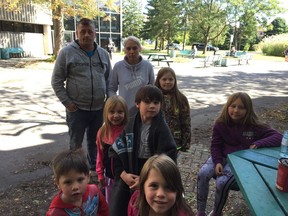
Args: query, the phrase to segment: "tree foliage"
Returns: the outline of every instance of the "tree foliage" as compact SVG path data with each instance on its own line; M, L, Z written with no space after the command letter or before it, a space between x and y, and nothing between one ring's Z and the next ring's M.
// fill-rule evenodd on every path
M137 37L140 37L140 31L142 30L144 23L145 16L143 15L142 10L142 2L139 0L123 0L123 24L122 22L123 27L123 31L122 33L123 37L127 37L128 36L133 35Z
M288 25L287 27L285 19L281 18L277 17L279 18L274 19L268 27L268 29L265 33L266 36L270 36L284 33L288 32Z
M182 16L181 11L181 1L175 0L149 0L147 7L147 19L145 22L144 27L142 31L142 37L145 39L155 39L155 49L164 49L164 43L167 39L168 42L172 42L180 28L181 22L180 16Z
M229 28L229 24L227 21L228 14L227 5L223 4L222 0L196 0L190 3L189 19L190 17L189 21L191 28L190 32L191 38L190 37L191 42L203 42L206 48L208 44L212 41L218 41L218 44L224 40L220 36L224 36L226 32ZM205 53L206 49L202 52Z
M257 25L263 24L267 17L273 16L281 11L279 7L279 0L202 0L192 0L189 4L189 23L191 27L190 33L191 39L189 40L194 41L207 43L212 42L217 45L224 43L224 41L230 41L230 39L225 39L225 37L230 36L227 32L228 30L234 36L233 44L237 47L249 47L251 42L255 41L257 33Z
M233 43L238 49L242 48L246 50L250 49L251 45L257 40L257 26L265 24L267 17L273 16L278 13L282 10L279 6L279 0L256 0L252 1L246 0L232 0L231 3L233 10L234 8L232 20L239 24L237 28L235 28L235 35Z

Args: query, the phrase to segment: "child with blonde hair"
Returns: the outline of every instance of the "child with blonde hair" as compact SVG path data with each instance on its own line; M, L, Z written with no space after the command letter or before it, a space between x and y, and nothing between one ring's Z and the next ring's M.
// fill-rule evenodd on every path
M113 161L108 154L110 146L114 143L115 139L120 135L124 128L127 122L128 118L128 110L127 105L124 99L120 96L112 96L107 99L105 104L103 112L103 116L104 122L102 126L98 131L96 143L97 147L97 153L96 170L100 184L101 186L105 188L105 195L107 203L109 203L110 195L113 184L115 172L112 168L113 166Z

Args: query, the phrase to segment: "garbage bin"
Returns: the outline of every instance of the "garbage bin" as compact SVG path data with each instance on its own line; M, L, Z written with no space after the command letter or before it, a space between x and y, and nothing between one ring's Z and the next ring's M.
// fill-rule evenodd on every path
M10 59L9 52L9 48L2 48L1 51L1 58L4 59Z
M174 50L170 50L170 56L171 58L175 58L176 56L176 51Z
M229 59L225 58L223 60L222 58L221 65L221 66L226 67L230 66L229 65Z

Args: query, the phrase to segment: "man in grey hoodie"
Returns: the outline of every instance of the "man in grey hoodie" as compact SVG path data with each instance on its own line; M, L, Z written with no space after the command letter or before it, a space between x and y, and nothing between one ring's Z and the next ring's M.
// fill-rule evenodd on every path
M108 53L94 42L96 37L95 26L91 20L86 18L82 18L77 25L76 34L78 39L62 49L57 57L52 77L51 83L55 93L61 102L66 108L66 120L69 130L70 142L69 140L70 149L76 149L81 148L85 132L86 132L87 142L88 158L91 171L95 171L97 150L96 145L96 135L98 130L102 124L103 120L103 110L104 102L106 98L109 81L109 75L111 72L111 65Z

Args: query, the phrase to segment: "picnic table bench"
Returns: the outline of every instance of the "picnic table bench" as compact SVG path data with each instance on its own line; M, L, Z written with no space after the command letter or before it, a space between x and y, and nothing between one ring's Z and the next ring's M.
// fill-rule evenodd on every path
M9 48L9 54L11 58L19 58L24 57L24 52L23 48L19 47L15 47L17 48Z
M235 177L238 185L247 203L252 214L256 216L281 216L288 215L288 193L279 191L276 187L277 172L280 149L280 147L274 147L272 148L268 148L250 149L237 151L228 155L228 162Z
M183 57L184 56L191 57L192 55L192 50L180 50L179 54Z
M169 67L170 67L170 63L173 63L173 60L169 59L169 55L164 53L149 53L148 56L147 60L150 61L157 61L158 63L158 67L160 64L160 62L166 62Z
M207 56L204 60L204 67L210 66L213 65L213 66L220 65L222 58L222 56L218 54L214 55Z
M249 60L252 60L253 59L253 55L249 54L243 54L245 55L240 55L240 57L238 59L238 65L242 65L240 64L245 63L246 65L249 64Z

